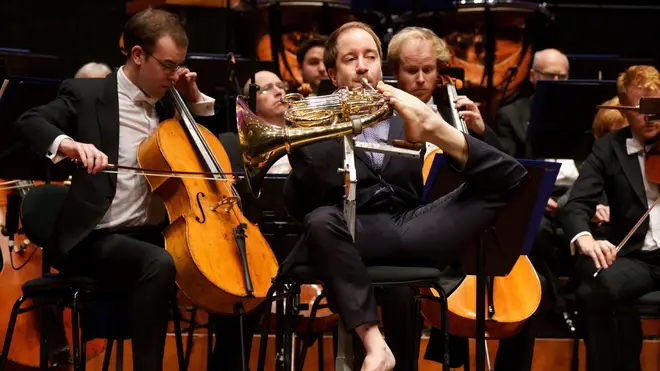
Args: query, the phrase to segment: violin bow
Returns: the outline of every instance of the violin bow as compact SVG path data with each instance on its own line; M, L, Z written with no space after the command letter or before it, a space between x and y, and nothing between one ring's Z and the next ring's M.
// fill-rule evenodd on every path
M648 216L654 207L660 203L660 197L658 197L642 216L631 230L620 243L615 250L615 256L621 250L625 243L629 240L636 230L640 227L643 222ZM595 277L601 272L603 268L598 268L596 272L592 275Z

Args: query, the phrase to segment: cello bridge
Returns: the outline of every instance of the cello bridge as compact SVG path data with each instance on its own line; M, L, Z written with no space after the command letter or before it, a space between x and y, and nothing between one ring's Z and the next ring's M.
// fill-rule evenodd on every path
M211 207L211 211L215 211L219 208L221 208L225 213L229 213L235 204L239 202L240 198L237 196L232 196L228 197L222 199L224 200L218 202L217 204Z

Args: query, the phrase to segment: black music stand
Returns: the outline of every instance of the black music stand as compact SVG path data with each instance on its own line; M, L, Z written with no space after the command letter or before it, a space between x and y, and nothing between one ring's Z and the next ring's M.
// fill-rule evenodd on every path
M28 50L4 49L0 49L0 82L12 76L27 76L47 78L64 78L63 67L62 61L54 55L33 54Z
M223 109L226 119L225 132L236 132L235 98L242 93L243 87L248 79L252 79L253 73L263 70L267 70L279 75L275 62L271 60L267 61L253 60L230 54L209 54L191 53L187 55L186 64L190 70L196 72L200 77L197 81L200 90L208 94L219 102L224 102Z
M486 277L505 276L510 272L520 255L529 252L539 227L549 197L561 164L552 162L529 160L520 160L529 173L527 179L498 217L493 226L481 235L476 237L464 250L461 260L465 273L477 276L476 303L477 322L476 355L476 370L481 371L485 370L485 319ZM434 200L452 191L463 182L448 166L442 154L436 154L425 186L424 195L425 200Z
M48 159L37 154L26 145L15 128L15 123L21 114L33 107L44 104L55 99L60 81L56 80L21 77L13 77L8 80L3 93L0 97L0 178L4 179L58 181L62 181L68 178L74 168L70 161L63 161L55 165ZM11 241L18 228L20 198L19 194L9 194L7 198L6 225L3 232Z
M48 103L56 98L60 80L16 76L10 78L0 99L0 150L0 178L11 179L55 181L62 181L67 179L74 169L73 164L69 161L63 161L54 166L49 159L36 153L25 144L15 127L15 123L22 114L31 108Z
M616 96L616 81L588 80L548 80L546 81L537 81L527 135L527 146L531 149L530 157L540 159L569 159L584 160L590 153L594 142L592 127L593 121L597 110L597 106Z

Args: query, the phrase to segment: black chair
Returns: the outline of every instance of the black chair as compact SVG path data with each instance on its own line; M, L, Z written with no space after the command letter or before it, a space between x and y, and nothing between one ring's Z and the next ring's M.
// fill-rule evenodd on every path
M102 302L105 294L93 278L81 276L70 276L63 273L55 274L45 273L42 277L25 282L22 287L23 295L16 300L11 313L0 360L0 371L4 371L7 361L14 329L18 315L26 312L49 307L67 307L71 309L72 321L73 364L75 370L85 370L86 364L86 342L99 336L87 334L84 327L82 331L82 341L79 334L81 329L80 320L81 310L91 305ZM49 184L32 188L23 198L20 209L23 233L36 245L44 248L44 262L50 254L47 250L54 227L58 210L60 210L68 193L68 188L63 186ZM173 307L177 346L177 352L180 370L185 370L183 355L183 346L177 306L174 299ZM43 334L44 327L42 322L41 350L41 369L48 369L46 353L48 345ZM108 359L112 348L112 341L126 339L129 335L115 339L111 336L106 337L108 341L106 359ZM25 308L20 308L27 299L33 299L35 305ZM120 371L122 361L118 351L117 367ZM108 362L104 362L104 370L108 370Z
M634 305L639 312L640 317L644 319L660 319L660 291L653 291L642 296L635 300ZM578 327L578 331L574 331L573 346L573 352L571 362L571 371L578 371L579 367L579 354L580 332Z
M427 299L439 302L442 308L441 317L442 331L445 336L443 371L449 371L447 328L447 298L443 288L439 284L441 271L435 268L387 266L373 266L367 268L373 287L383 287L403 285L413 288L416 292L415 296L418 304L420 299ZM288 273L277 278L273 283L266 297L266 307L270 308L274 300L286 299L285 312L285 328L277 334L277 343L283 345L278 350L276 369L292 370L292 346L291 341L293 329L293 320L299 309L297 298L300 292L300 286L307 284L324 284L315 274L312 266L300 265L295 267ZM258 371L263 371L265 367L269 324L269 316L265 316L260 343ZM424 295L419 293L419 288L433 288L439 293L439 297ZM310 322L314 320L320 301L320 296L313 305L310 317ZM295 356L295 360L304 360L304 353ZM302 371L302 362L299 362L297 369ZM419 346L420 336L417 340Z

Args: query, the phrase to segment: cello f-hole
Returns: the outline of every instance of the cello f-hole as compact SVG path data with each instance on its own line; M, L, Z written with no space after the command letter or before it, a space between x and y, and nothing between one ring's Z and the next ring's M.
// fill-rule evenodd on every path
M200 197L202 198L206 197L205 196L203 192L199 192L198 194L197 192L196 198L202 217L201 221L199 217L196 217L197 223L198 221L201 225L202 224L204 223L206 219L203 207L202 206L201 200Z

